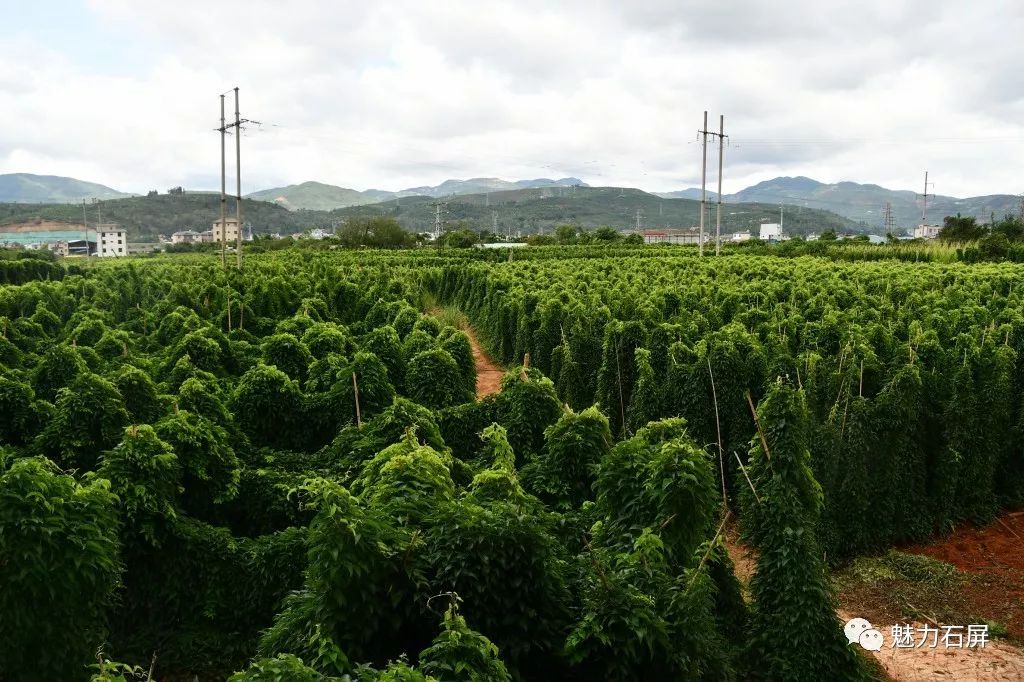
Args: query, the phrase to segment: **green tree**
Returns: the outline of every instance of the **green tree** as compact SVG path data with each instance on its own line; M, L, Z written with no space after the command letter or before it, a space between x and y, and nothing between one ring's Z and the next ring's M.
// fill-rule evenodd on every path
M181 477L180 463L171 446L159 439L152 426L147 425L137 426L128 426L120 444L102 456L96 476L111 481L111 491L118 496L120 507L128 529L149 544L158 545L166 531L168 522L176 518L176 507Z
M418 352L409 362L406 374L406 389L409 395L414 401L431 408L438 409L451 406L472 400L474 396L469 392L461 369L451 354L440 348Z
M95 374L87 373L78 377L66 388L60 390L52 418L37 439L40 450L63 466L77 469L81 472L92 470L100 453L113 447L120 441L124 427L131 421L121 395L112 383Z
M977 224L976 218L972 216L964 217L958 214L955 216L948 216L944 218L944 224L942 229L939 233L939 239L944 241L953 242L962 242L975 241L980 239L986 235L988 231L985 226Z
M14 682L38 680L81 680L96 648L103 640L104 613L112 603L121 568L119 555L117 499L111 491L109 481L101 479L77 481L43 458L25 458L14 461L8 469L0 458L0 565L0 658L5 678Z
M576 240L577 234L577 230L576 226L569 224L563 224L556 227L555 232L555 237L559 244L573 244Z
M835 611L835 602L815 533L823 502L821 490L810 469L808 415L803 392L780 382L773 385L756 410L768 450L754 437L748 469L754 491L745 487L741 494L743 535L759 553L756 573L751 582L753 605L748 648L751 665L764 680L866 680L862 664L845 637ZM787 635L781 641L778 636L779 623L787 623Z
M442 244L447 247L452 248L470 248L479 242L479 236L474 232L468 229L460 229L454 231L446 232L442 237Z

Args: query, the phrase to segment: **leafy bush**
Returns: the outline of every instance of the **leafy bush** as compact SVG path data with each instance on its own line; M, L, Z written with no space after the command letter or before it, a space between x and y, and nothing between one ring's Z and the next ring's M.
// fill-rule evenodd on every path
M12 680L53 679L81 679L97 645L104 639L104 613L112 604L121 569L119 553L117 500L105 479L95 479L79 482L43 458L18 459L7 469L0 460L0 579L0 614L0 655L5 673Z

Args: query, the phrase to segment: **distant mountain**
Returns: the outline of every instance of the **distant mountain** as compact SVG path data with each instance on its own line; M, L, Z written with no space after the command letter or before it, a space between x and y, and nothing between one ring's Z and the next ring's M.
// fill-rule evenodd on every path
M687 228L699 224L699 202L686 199L665 199L637 189L613 187L582 187L544 186L452 196L444 200L441 215L445 229L467 228L477 230L497 228L498 233L550 233L560 224L573 224L585 229L606 225L621 230L635 229L638 219L642 229ZM279 203L251 199L244 204L245 219L256 234L279 233L288 234L314 228L332 230L353 216L388 216L396 218L408 231L421 232L432 230L436 213L434 196L419 195L325 211L321 210L289 211ZM221 212L218 193L187 192L179 194L160 194L102 201L103 219L124 225L132 243L153 242L160 233L168 236L179 230L208 230ZM81 222L81 207L69 204L0 203L0 231L51 221L72 224ZM856 223L829 212L812 208L786 215L786 228L792 235L813 232L858 230ZM722 210L722 233L757 229L758 224L771 221L777 214L775 204L741 203ZM234 215L234 198L227 197L227 214ZM713 221L707 228L713 232Z
M99 199L111 199L128 197L132 195L98 184L67 177L38 175L24 173L0 174L0 203L75 203L94 198Z
M791 206L796 211L813 208L831 211L877 231L884 229L884 211L887 203L891 204L896 228L909 228L920 223L922 216L922 202L919 194L912 191L891 190L877 185L846 182L827 184L805 177L778 177L752 186L733 194L725 195L722 200L727 203L752 202ZM999 218L1019 210L1020 198L1013 195L997 195L963 198L929 194L928 205L928 223L939 224L945 216L958 214L975 217L987 223L993 213ZM691 188L659 195L670 198L700 199L700 189ZM708 201L714 201L714 192L708 192Z
M340 207L361 205L383 200L391 196L378 196L350 189L313 181L309 181L300 184L258 191L246 196L251 199L274 202L291 210L303 209L312 210L329 210Z
M537 187L453 196L445 200L442 216L446 228L492 229L496 220L498 233L549 233L560 224L573 224L586 229L607 225L620 230L635 229L638 221L642 229L687 228L700 224L699 202L688 199L667 199L633 188L605 187L581 187L571 190L564 187ZM343 219L355 216L392 216L408 230L418 232L432 231L436 214L434 197L421 195L332 211L331 215ZM743 203L730 206L722 212L722 233L727 234L737 231L756 230L761 223L777 221L777 205L763 203ZM807 208L794 216L786 215L786 230L791 234L803 234L828 230L859 231L856 223L829 211ZM714 211L708 229L714 231Z
M407 197L422 196L435 198L521 189L527 188L589 186L579 179L570 177L555 180L543 178L511 182L496 178L473 178L465 180L449 179L436 186L423 186L394 191L373 189L361 191L315 182L307 182L297 185L263 190L249 194L248 198L275 202L291 210L326 210L363 205Z

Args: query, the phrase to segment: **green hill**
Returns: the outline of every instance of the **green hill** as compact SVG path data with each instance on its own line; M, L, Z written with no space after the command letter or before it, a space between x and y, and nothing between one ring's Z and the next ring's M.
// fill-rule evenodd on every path
M846 182L827 184L805 177L777 177L725 196L723 200L730 204L756 202L787 206L787 217L791 212L807 209L819 209L828 210L860 223L875 231L882 231L884 221L883 212L887 203L891 204L896 226L905 230L921 223L922 211L921 196L913 191L891 190L877 185ZM975 217L982 222L988 222L993 213L999 218L1019 210L1019 197L1011 195L994 195L964 198L930 194L928 205L928 223L940 224L943 217L958 214ZM701 190L691 188L682 191L667 193L662 196L699 198ZM709 191L708 198L712 199L714 193Z
M83 181L67 177L14 173L16 174L0 174L0 202L43 203L76 203L94 198L101 199L111 199L132 196L102 185Z
M460 196L444 200L427 197L413 197L336 210L331 214L346 217L356 215L388 215L396 218L410 231L424 232L433 231L436 201L443 204L443 215L446 225L462 222L472 229L491 229L496 213L498 232L528 234L551 230L559 224L573 223L585 228L607 225L623 230L636 228L636 211L640 210L640 224L643 229L692 227L699 224L699 202L687 199L666 199L640 190L610 187L546 187ZM722 233L756 229L763 222L778 222L778 206L759 202L723 205ZM825 210L803 209L785 215L785 230L793 235L830 229L864 231L855 222ZM715 215L714 206L709 206L706 227L713 232Z
M471 178L466 180L449 179L436 186L423 186L394 191L372 189L360 191L312 181L284 187L267 189L251 193L248 198L275 202L291 210L328 210L362 205L415 196L444 197L473 194L481 194L526 188L586 186L579 178L566 178L556 179L542 178L514 181L508 181L497 178Z
M699 223L699 202L686 199L666 199L635 189L618 188L560 187L555 186L456 196L448 199L414 196L329 211L303 210L290 211L275 202L245 200L244 218L257 234L275 233L289 234L317 227L331 229L352 216L393 216L409 231L428 232L433 230L436 203L442 203L445 227L464 226L474 230L491 229L496 214L498 231L527 234L550 231L559 224L573 223L587 229L606 224L621 230L635 228L637 210L641 210L641 228L692 227ZM89 222L93 222L101 211L103 220L117 222L126 228L134 241L155 241L159 234L169 235L185 229L206 230L219 218L219 194L210 193L183 193L109 200L88 207ZM82 207L72 204L0 204L0 225L28 222L37 219L81 223ZM778 207L770 204L745 203L723 205L723 233L757 228L761 222L777 222ZM855 223L828 211L808 209L786 214L785 231L794 234L830 230L859 230ZM709 206L707 229L714 230L714 207ZM229 197L227 205L228 215L234 215L234 200Z
M366 204L379 201L381 197L351 189L311 181L295 185L258 191L250 194L246 198L277 203L290 210L306 209L313 210L329 210L340 207Z
M130 239L137 242L155 241L160 233L169 236L174 232L191 229L196 231L209 230L220 214L219 193L184 193L108 200L89 205L87 215L90 223L96 221L100 213L104 222L118 222L127 229ZM255 233L292 233L315 227L329 228L334 226L338 219L325 212L309 211L290 211L276 204L260 201L244 201L243 206L245 223L251 224ZM0 226L32 221L36 219L82 223L82 206L71 204L8 204L0 204ZM229 196L227 203L227 215L234 216L235 200Z

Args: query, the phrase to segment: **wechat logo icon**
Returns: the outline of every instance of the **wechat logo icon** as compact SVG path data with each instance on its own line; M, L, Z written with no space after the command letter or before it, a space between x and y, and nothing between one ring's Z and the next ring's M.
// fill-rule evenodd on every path
M880 651L883 645L883 636L881 632L873 627L870 622L863 618L853 618L846 623L844 627L844 632L850 644L857 643L865 649L871 651Z

